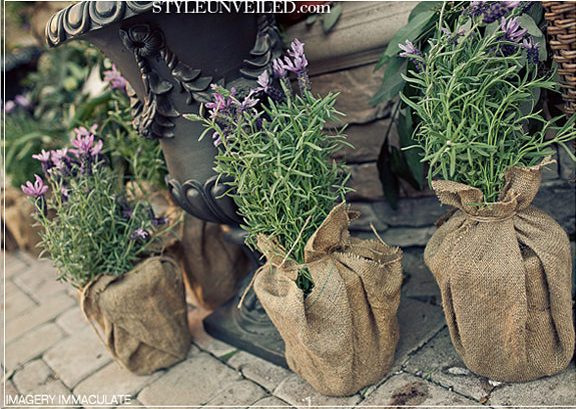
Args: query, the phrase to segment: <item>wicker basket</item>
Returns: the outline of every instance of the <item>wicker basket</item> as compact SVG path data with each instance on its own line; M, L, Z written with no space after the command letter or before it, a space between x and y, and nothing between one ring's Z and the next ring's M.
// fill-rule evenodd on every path
M542 3L545 10L545 18L547 22L547 34L550 47L553 52L553 57L558 65L558 71L563 98L565 102L565 112L572 114L576 112L576 2L566 1L544 1Z

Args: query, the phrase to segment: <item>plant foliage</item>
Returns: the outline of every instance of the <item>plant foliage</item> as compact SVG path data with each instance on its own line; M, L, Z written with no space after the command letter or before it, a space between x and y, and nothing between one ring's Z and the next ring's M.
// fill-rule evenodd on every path
M167 222L162 218L156 218L149 204L140 201L133 203L128 201L126 193L118 182L116 173L107 165L105 159L100 153L98 144L88 143L91 136L77 137L76 149L62 150L44 153L42 164L47 185L37 176L35 185L30 182L21 189L34 200L37 210L35 217L42 227L41 245L49 254L59 273L58 279L67 281L79 289L99 275L121 275L127 272L144 256L153 252L162 236L168 232L169 228L161 228L152 236L152 231L158 226Z
M520 10L512 11L508 16L487 25L482 15L476 17L473 12L459 14L452 23L442 14L448 7L444 6L424 53L416 49L406 53L414 67L402 78L418 92L412 97L401 94L402 100L420 120L414 136L423 153L423 161L429 163L428 179L439 178L456 181L478 188L483 191L486 204L497 201L503 188L505 171L516 166L525 167L534 165L553 152L552 145L557 143L565 149L572 158L576 159L566 143L576 138L574 118L560 128L555 126L556 120L547 122L535 108L541 90L554 90L553 74L542 74L538 68L538 50L528 28L536 29L523 24L518 18ZM554 138L546 139L546 133L551 130L556 131Z
M219 151L215 160L215 170L230 188L228 192L234 199L244 220L243 228L248 232L247 243L254 248L259 234L273 237L289 254L289 258L299 264L304 264L304 248L307 241L318 228L337 202L343 200L348 189L344 187L349 177L346 167L330 159L332 154L346 145L345 138L342 134L325 131L326 124L340 115L334 107L337 95L332 93L324 97L316 97L310 92L304 65L295 69L300 87L300 94L294 93L288 79L277 73L282 89L275 89L270 83L263 86L271 96L261 102L259 106L245 109L256 104L252 97L254 90L241 102L233 94L222 89L216 91L219 95L211 106L216 106L208 117L202 115L189 115L188 119L202 122L206 128L203 136L211 132L219 145ZM299 286L306 292L311 289L313 284L306 269L301 269L298 280ZM221 106L233 108L217 112L219 100Z

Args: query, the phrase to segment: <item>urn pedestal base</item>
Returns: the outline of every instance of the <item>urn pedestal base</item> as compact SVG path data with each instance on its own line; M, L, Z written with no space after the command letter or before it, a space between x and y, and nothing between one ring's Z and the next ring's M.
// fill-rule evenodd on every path
M230 301L216 310L204 320L204 327L207 333L213 337L272 363L288 369L284 356L284 343L280 335L268 317L252 289L248 293L243 302L242 306L238 309L238 304L246 286L249 285L252 275L245 280L242 290Z

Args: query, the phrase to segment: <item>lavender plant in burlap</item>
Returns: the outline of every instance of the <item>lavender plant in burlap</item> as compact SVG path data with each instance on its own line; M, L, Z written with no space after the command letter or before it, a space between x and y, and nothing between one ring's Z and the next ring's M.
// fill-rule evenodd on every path
M436 231L425 249L425 262L434 275L441 289L443 306L453 345L470 370L478 374L500 381L527 381L559 372L566 368L573 354L575 338L572 316L570 244L566 233L549 215L530 205L539 190L542 168L550 161L545 161L540 165L530 168L514 168L508 171L505 177L506 182L499 202L482 207L483 195L479 189L451 181L433 181L433 187L442 203L455 207L457 211Z
M116 361L132 372L141 375L148 375L159 369L166 368L186 358L191 342L191 338L187 321L187 312L182 275L178 266L170 257L150 257L122 276L103 275L89 283L82 292L81 297L82 310Z
M305 250L305 264L299 265L287 260L285 250L268 237L259 236L258 245L268 261L257 274L254 281L254 289L265 310L280 333L286 345L285 355L289 367L301 376L322 394L336 396L351 395L364 387L379 381L391 367L399 335L397 316L402 278L401 250L374 240L362 240L351 238L348 229L351 214L343 203L333 209L323 223L307 242ZM307 267L314 283L314 288L307 298L295 282L298 270Z

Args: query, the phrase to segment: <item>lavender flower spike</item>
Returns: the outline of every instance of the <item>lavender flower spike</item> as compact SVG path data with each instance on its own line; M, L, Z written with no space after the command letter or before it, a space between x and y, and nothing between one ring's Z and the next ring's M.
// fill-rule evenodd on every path
M266 70L259 75L257 82L259 86L256 91L262 91L266 93L267 93L271 85L271 80L269 72Z
M527 30L521 28L518 18L511 18L507 20L506 18L502 18L500 26L501 29L504 33L504 38L509 41L519 43L527 32Z
M31 107L31 103L28 97L27 97L23 95L16 95L14 99L17 105L21 106L23 108L27 109Z
M23 185L21 185L21 189L24 194L28 196L36 198L43 197L48 190L48 186L45 185L41 177L35 174L35 181L33 185L32 182L28 181Z
M92 135L94 135L98 127L98 124L94 124L88 129L84 127L79 127L74 129L76 136L84 137Z
M272 65L275 78L285 78L287 74L287 71L281 58L276 58L278 59L273 60Z
M4 107L5 113L9 114L15 110L17 106L15 102L13 100L9 100L5 102Z
M259 100L256 98L254 98L254 94L258 91L256 90L251 90L247 96L241 101L243 102L234 102L237 106L238 113L240 113L252 108L258 104Z
M213 141L213 145L216 147L220 145L222 142L222 137L218 132L214 132L212 136Z
M400 57L408 58L412 58L417 56L421 56L421 52L417 49L411 41L407 40L406 39L405 44L398 44L398 46L402 51L404 51L399 54Z
M483 15L483 20L482 20L485 24L489 24L495 21L508 14L515 8L519 6L521 2L519 1L485 1L479 2L474 0L471 4L471 15Z
M117 67L113 64L111 70L104 71L104 81L109 82L111 89L119 89L124 91L126 90L127 82L126 80L120 73L116 68Z
M44 164L50 162L51 158L51 152L46 150L42 149L41 153L32 155L32 158L37 160Z
M417 49L411 41L407 40L406 39L405 44L398 44L398 47L403 51L399 55L400 57L407 58L414 64L417 71L419 72L423 70L425 66L423 62L418 59L422 56L421 51Z
M134 230L130 237L130 240L147 241L150 237L150 233L141 227L135 230Z
M539 60L539 44L534 42L531 36L528 38L523 40L522 45L522 46L527 52L527 56L529 61L534 64L538 64Z

